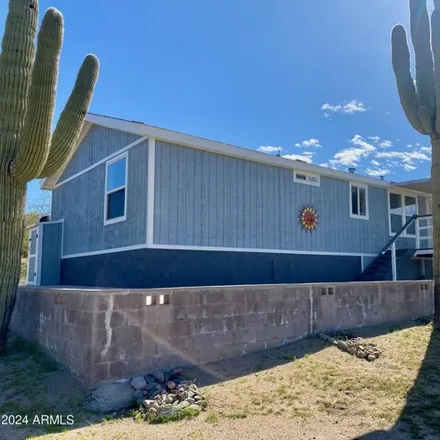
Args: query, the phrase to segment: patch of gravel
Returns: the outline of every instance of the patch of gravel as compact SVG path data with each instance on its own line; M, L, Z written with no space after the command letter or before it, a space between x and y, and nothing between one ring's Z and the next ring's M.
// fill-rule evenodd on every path
M380 357L382 353L382 350L378 348L376 344L365 341L363 338L346 335L333 337L323 333L320 333L319 336L322 339L327 341L342 351L361 359L364 359L370 362L374 361Z
M207 404L205 397L199 390L196 384L183 378L181 369L174 369L167 372L157 371L151 374L144 376L136 376L129 382L134 390L133 397L145 419L149 421L164 421L170 419L199 414L201 410L206 408Z
M142 417L147 421L165 421L169 419L182 418L187 415L193 416L199 414L207 405L205 397L199 390L196 384L184 378L182 369L176 368L169 371L156 371L150 374L137 376L130 379L102 383L90 392L85 400L85 409L99 413L114 413L137 406Z

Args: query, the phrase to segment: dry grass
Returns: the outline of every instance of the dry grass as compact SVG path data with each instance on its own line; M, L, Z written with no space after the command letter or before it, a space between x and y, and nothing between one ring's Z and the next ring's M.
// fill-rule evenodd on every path
M389 332L389 328L380 330L383 334L369 339L378 344L384 354L378 361L371 363L350 356L316 339L305 340L288 346L241 358L207 365L204 371L190 370L202 385L209 402L207 411L195 419L174 422L167 425L155 426L137 422L129 417L114 421L76 428L63 433L37 437L41 440L58 439L76 439L131 440L149 438L160 440L169 438L201 440L212 439L320 439L324 440L385 439L432 439L440 437L440 366L440 348L438 344L431 345L417 385L407 398L408 393L414 385L430 340L432 328L430 324L414 326ZM377 430L391 430L381 434Z

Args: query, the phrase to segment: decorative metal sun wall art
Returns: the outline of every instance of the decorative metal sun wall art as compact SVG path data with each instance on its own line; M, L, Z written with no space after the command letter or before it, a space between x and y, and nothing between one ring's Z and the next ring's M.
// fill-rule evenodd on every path
M300 215L300 223L303 229L309 232L310 232L314 231L317 227L318 222L318 218L316 210L312 207L310 206L306 206L301 210Z

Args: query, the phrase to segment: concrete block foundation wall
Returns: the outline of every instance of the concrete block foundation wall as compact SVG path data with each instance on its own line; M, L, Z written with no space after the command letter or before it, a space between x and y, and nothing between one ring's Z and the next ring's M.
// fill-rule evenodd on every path
M396 322L433 314L432 282L395 282L239 286L144 290L110 290L100 289L20 287L18 293L16 307L12 322L12 331L28 340L36 340L48 354L65 365L87 385L91 386L102 380L124 377L156 369L195 364L238 356L254 351L281 345L320 331Z

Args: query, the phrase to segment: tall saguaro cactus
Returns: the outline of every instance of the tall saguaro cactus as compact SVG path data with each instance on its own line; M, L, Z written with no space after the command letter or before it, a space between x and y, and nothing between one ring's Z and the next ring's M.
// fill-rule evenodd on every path
M434 0L435 8L432 14L430 23L426 0L409 0L411 36L415 54L415 82L410 72L410 55L405 28L400 25L394 27L392 33L392 62L401 103L408 120L415 130L424 135L430 136L432 147L432 163L431 172L433 207L433 234L434 278L435 327L440 330L440 0Z
M53 133L51 129L55 103L59 60L63 37L63 18L60 12L52 8L46 12L41 25L36 50L34 44L38 20L38 0L10 0L0 59L0 354L4 352L8 328L14 306L20 266L20 251L24 226L24 211L27 182L33 179L46 177L57 171L70 157L75 142L80 132L91 101L99 69L97 57L90 55L86 57L80 70L72 93Z

